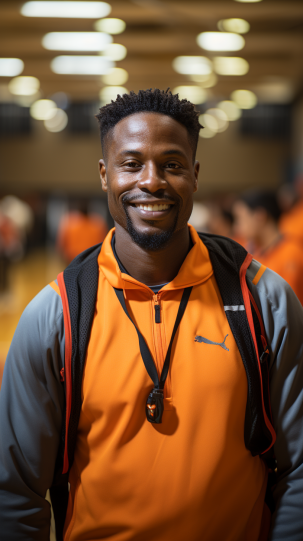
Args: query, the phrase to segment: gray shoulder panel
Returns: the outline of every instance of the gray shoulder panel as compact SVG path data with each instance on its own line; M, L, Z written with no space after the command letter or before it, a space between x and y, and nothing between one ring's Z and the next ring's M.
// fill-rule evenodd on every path
M251 281L254 279L261 267L262 266L261 263L253 259L250 265L247 270L246 275L247 279Z
M50 518L50 505L45 499L46 492L52 483L63 417L64 399L64 392L60 378L60 370L63 365L64 355L64 328L61 298L50 286L46 286L29 304L22 315L13 338L5 365L0 398L0 512L1 534L6 541L12 541L18 539L44 541L49 540Z
M303 523L302 503L303 499L303 393L303 309L297 297L289 285L278 275L267 268L255 286L248 275L248 284L261 312L270 351L270 394L273 422L277 437L274 450L277 461L278 477L273 491L276 507L272 522L270 541L302 541Z

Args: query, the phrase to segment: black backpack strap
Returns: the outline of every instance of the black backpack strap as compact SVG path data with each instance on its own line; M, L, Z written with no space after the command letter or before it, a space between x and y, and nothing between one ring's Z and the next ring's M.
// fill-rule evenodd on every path
M68 503L68 498L69 494L67 476L65 476L62 480L60 485L56 486L52 486L50 489L50 494L52 505L54 517L56 532L56 541L63 541L63 533L66 515Z
M65 398L68 384L70 391L70 410L68 423L63 422L59 448L53 485L50 490L56 528L57 541L61 541L63 537L63 530L67 508L68 494L68 474L73 462L79 421L81 409L81 392L83 372L90 333L94 315L99 276L98 267L98 258L102 245L102 243L83 252L73 260L63 273L63 278L68 305L70 331L71 337L71 365L70 382L66 381L67 373L65 369ZM66 472L62 474L65 454L68 458ZM68 424L68 434L65 433L65 429Z
M261 390L263 386L264 393L268 395L268 387L267 382L260 381L259 365L256 355L255 345L248 320L240 280L240 271L247 257L247 251L239 244L227 238L213 235L199 234L202 241L208 249L215 276L220 292L228 321L240 353L246 371L248 386L248 397L246 409L244 434L245 444L254 456L262 453L269 448L273 440L272 434L266 423L263 410L264 396ZM269 396L265 401L269 403Z

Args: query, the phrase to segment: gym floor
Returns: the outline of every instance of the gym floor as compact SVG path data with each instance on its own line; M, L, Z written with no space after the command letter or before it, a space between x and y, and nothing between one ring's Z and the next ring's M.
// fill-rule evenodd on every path
M28 254L22 261L12 264L9 273L9 278L10 286L8 292L0 296L0 386L5 361L11 341L21 315L27 305L40 290L57 277L57 274L66 266L58 255L52 251L41 250Z

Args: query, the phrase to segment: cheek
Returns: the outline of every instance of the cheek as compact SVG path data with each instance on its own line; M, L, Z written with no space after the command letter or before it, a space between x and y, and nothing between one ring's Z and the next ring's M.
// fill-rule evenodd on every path
M192 183L189 188L187 185L185 189L181 191L183 192L179 192L181 197L180 200L179 214L179 218L178 221L179 225L183 225L187 223L191 215L193 207L193 200L194 186Z
M127 222L125 212L121 201L119 198L119 194L120 192L116 190L114 184L108 183L107 195L107 199L109 211L114 221L123 227L125 227Z

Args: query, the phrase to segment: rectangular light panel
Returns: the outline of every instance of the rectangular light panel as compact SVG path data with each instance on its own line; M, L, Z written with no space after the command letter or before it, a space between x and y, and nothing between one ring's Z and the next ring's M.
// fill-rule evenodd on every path
M51 63L51 68L53 72L59 74L82 75L102 75L107 74L110 70L115 65L113 61L104 56L89 56L85 55L77 56L62 55L53 59Z
M112 36L106 33L100 32L52 32L45 35L42 40L43 47L49 50L70 51L102 51L112 43Z
M111 11L111 6L105 2L83 1L31 1L24 4L21 9L21 15L28 17L39 17L62 18L86 18L90 19L106 17Z

